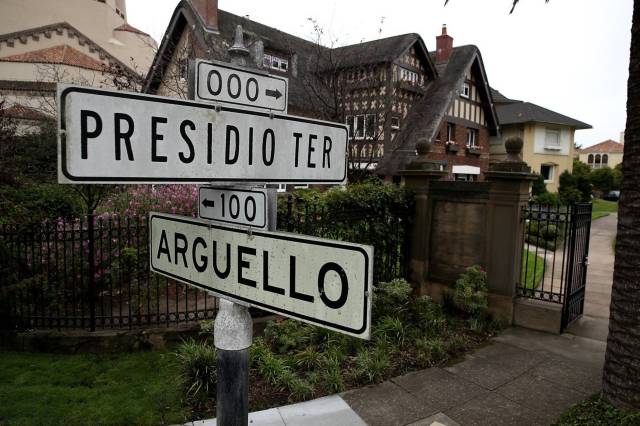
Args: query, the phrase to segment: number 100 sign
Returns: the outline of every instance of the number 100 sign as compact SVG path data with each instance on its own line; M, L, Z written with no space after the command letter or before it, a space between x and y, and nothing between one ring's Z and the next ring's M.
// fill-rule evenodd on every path
M266 229L268 225L267 220L267 200L266 189L247 189L201 186L199 189L199 217L203 219L215 220L222 222L249 226L262 229Z

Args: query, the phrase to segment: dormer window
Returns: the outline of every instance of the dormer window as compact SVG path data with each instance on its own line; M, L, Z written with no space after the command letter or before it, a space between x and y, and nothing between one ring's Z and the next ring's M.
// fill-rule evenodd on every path
M288 71L288 60L281 57L275 56L277 55L264 54L263 65L265 68L269 68L284 72Z
M462 92L461 91L461 96L465 98L470 98L470 85L467 83L463 83Z

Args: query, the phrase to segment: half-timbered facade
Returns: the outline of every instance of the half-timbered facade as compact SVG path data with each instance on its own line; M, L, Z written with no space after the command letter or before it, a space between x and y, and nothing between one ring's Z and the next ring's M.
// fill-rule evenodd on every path
M228 60L227 49L231 46L236 25L242 25L245 45L249 48L252 62L269 73L286 76L289 80L289 113L347 123L350 131L350 168L375 170L377 174L391 178L398 175L416 155L415 144L426 137L432 144L431 157L447 171L450 179L480 180L488 165L489 152L488 137L498 133L498 126L480 53L475 46L453 47L453 40L443 27L443 34L437 37L436 52L430 53L419 34L407 34L331 49L218 9L216 0L182 0L176 9L144 86L145 92L182 97L187 95L187 61L194 58Z

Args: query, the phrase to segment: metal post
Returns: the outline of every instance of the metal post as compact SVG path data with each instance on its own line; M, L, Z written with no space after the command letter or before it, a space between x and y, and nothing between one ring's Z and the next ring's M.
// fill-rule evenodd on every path
M224 299L220 299L218 313L214 322L214 344L217 349L217 391L216 424L220 426L248 426L248 399L249 351L252 343L253 323L247 307ZM247 67L249 52L243 44L243 30L239 24L236 28L234 44L229 48L231 63ZM268 191L269 214L268 221L268 230L276 230L277 198L277 193L274 189Z
M90 316L90 331L93 332L96 330L96 311L95 300L96 296L95 269L95 241L94 222L95 216L92 208L90 209L87 216L88 224L87 222L88 242L88 289Z

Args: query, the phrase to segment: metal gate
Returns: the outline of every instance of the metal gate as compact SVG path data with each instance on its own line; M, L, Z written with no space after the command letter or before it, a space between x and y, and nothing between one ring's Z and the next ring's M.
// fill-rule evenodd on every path
M585 292L587 273L590 232L592 209L592 203L580 203L572 206L569 244L567 253L568 259L566 273L565 293L561 329L563 330L572 322L581 316L584 310Z
M543 205L532 203L524 207L523 213L524 227L522 236L523 258L519 280L516 287L518 296L545 301L562 305L561 331L583 314L584 306L591 219L592 203L578 203L567 206L561 205Z

